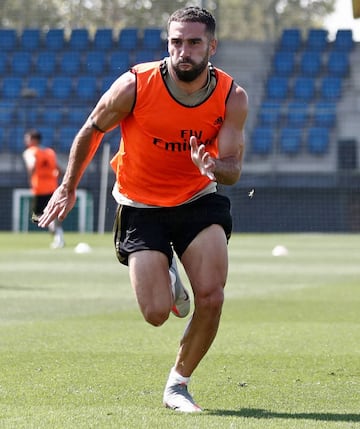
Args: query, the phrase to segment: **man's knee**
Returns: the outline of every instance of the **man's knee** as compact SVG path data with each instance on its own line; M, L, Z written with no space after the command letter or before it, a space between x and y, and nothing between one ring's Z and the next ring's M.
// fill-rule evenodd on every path
M195 305L198 310L204 309L207 313L212 314L219 312L221 312L224 300L224 291L222 285L208 291L200 292L196 294L195 301Z
M143 309L142 308L142 313L145 320L150 324L155 327L163 325L169 317L169 310L167 309L157 309L153 307L149 306Z

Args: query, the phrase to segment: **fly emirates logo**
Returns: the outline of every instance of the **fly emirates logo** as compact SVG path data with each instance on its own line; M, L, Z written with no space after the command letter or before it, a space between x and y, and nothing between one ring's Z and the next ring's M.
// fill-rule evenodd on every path
M166 141L162 139L157 138L153 138L153 144L157 147L164 150L174 152L183 152L191 150L190 145L190 137L194 136L197 140L198 145L204 144L205 146L213 144L216 138L203 138L203 131L194 130L190 130L186 129L187 130L180 130L180 133L178 141Z

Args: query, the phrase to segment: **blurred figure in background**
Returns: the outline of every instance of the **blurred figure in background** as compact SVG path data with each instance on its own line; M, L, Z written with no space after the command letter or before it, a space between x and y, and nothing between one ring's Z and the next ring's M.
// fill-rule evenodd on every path
M56 154L54 150L50 148L41 145L42 136L40 132L35 129L27 130L24 136L24 143L26 148L23 153L23 157L27 171L30 185L33 196L32 203L32 213L31 218L33 222L37 223L38 219L41 215L49 200L59 183L59 177L61 170L58 164ZM60 221L56 219L49 224L48 228L54 237L50 247L54 248L60 248L64 247L64 238L63 229Z

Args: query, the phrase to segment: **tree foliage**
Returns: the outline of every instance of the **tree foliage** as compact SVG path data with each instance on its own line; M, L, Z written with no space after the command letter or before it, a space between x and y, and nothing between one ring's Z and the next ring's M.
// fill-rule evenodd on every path
M113 27L115 32L122 28L134 26L141 28L153 26L165 27L169 15L173 10L186 5L198 5L206 7L212 11L218 20L218 34L220 38L243 40L266 40L278 37L284 27L298 27L304 30L310 27L317 27L321 26L325 17L334 10L335 0L208 0L199 1L171 0L49 0L45 2L41 0L2 0L0 4L0 26L20 29L39 27L43 29L61 27L69 31L73 28L85 27L94 30L99 27Z

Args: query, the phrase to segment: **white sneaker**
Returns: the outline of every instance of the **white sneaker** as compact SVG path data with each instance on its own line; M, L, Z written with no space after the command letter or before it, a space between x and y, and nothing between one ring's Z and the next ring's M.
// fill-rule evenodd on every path
M188 391L186 383L181 383L179 384L167 384L164 391L163 402L166 408L181 412L188 413L202 412L202 409L194 401L192 397Z
M173 314L177 317L182 318L186 317L189 313L190 309L190 297L188 292L182 283L178 271L175 256L173 256L172 263L169 269L170 276L171 280L171 285L174 298L174 304L171 310Z
M53 240L50 246L52 249L56 249L63 248L65 245L65 243L62 237L60 236L55 235Z

